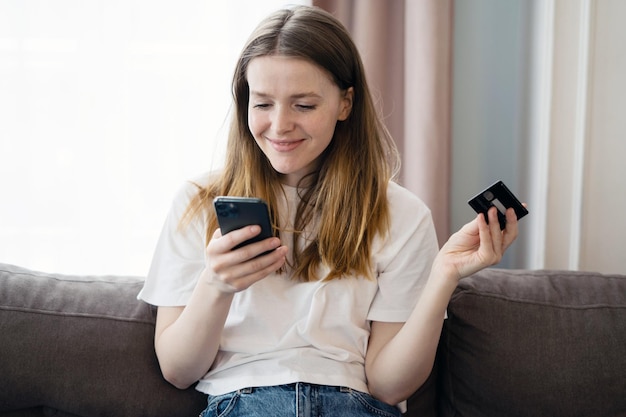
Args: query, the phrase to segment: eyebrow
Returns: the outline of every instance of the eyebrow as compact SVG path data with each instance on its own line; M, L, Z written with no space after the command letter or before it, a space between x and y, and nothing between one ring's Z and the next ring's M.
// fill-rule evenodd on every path
M298 93L290 96L290 98L294 99L307 98L320 98L322 97L318 94L313 92L301 92L303 93ZM253 95L257 97L264 98L272 98L271 94L251 90L249 95Z

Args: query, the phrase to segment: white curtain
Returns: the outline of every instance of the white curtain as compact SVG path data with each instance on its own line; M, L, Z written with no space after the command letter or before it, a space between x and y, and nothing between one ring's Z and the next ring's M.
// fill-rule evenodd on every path
M145 275L152 252L175 190L189 177L220 166L225 143L232 68L243 43L259 20L271 11L284 5L309 1L280 0L215 2L208 0L167 1L163 0L79 0L2 0L0 10L0 261L52 272Z

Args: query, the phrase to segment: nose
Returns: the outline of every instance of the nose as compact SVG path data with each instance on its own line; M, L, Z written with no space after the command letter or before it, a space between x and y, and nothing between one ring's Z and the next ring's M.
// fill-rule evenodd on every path
M272 126L274 131L279 135L289 131L293 130L294 126L294 122L293 117L291 110L288 106L276 106L273 116L272 121Z

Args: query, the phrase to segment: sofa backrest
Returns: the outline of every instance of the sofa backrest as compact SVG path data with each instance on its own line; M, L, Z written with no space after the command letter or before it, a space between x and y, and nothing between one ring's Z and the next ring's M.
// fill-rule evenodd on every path
M626 277L583 272L487 269L461 281L450 302L439 350L438 373L440 416L479 416L484 417L549 416L553 417L626 416Z
M144 282L138 277L84 277L42 273L0 263L0 413L36 407L54 410L51 414L58 416L100 416L135 417L139 416L164 417L197 415L206 405L206 397L192 388L184 391L177 390L162 378L154 351L153 342L155 317L152 307L135 299Z

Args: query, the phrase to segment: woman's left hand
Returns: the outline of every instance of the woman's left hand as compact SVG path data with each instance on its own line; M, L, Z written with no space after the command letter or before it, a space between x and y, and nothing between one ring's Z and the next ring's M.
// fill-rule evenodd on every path
M487 223L483 214L478 214L476 218L462 227L459 231L452 235L441 249L435 260L434 268L443 268L443 271L453 275L456 280L472 274L486 267L499 263L504 253L517 237L518 233L518 226L517 217L513 209L509 208L506 212L506 228L501 231L498 219L496 207L491 207L488 212L489 223Z

